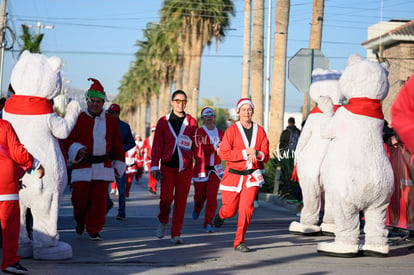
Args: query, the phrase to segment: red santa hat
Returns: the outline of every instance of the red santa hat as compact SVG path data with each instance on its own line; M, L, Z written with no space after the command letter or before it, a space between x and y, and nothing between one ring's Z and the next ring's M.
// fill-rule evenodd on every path
M243 98L239 100L236 107L236 112L239 113L241 106L245 104L250 104L253 110L254 110L254 106L252 102L249 98Z
M152 126L151 127L151 132L155 132L156 128L156 126L154 125Z
M121 108L120 107L118 104L111 104L109 108L108 109L109 112L113 112L120 113Z
M94 97L101 98L105 100L105 93L104 88L99 81L93 78L88 78L88 81L93 81L93 83L90 87L87 93L87 98Z
M213 114L213 115L215 114L214 110L210 107L206 107L202 109L201 112L201 116L207 116L209 114Z

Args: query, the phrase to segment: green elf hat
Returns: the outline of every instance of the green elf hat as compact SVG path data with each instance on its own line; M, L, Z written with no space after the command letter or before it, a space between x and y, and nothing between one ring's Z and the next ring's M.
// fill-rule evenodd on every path
M86 97L88 98L95 97L100 98L106 100L106 95L103 87L99 81L93 78L88 78L88 81L93 81L93 83L87 92Z

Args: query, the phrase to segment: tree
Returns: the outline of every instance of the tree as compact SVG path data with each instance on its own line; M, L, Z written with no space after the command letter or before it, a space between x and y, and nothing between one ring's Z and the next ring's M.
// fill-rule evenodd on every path
M243 62L242 85L242 91L241 98L249 98L250 78L250 70L251 60L250 61L251 46L251 0L245 0L244 24L244 45Z
M255 120L258 124L263 125L263 88L264 66L264 4L264 0L255 0L253 3L253 31L252 54L252 59L251 69L252 73L251 84L251 98L255 106Z
M42 41L44 34L40 34L34 35L30 33L29 27L23 24L22 25L22 34L19 38L21 39L23 43L21 51L20 51L19 55L25 51L25 50L29 50L32 53L41 53L40 49L40 45Z
M170 21L175 22L177 35L183 43L184 54L183 81L183 86L189 97L188 111L192 114L197 112L198 101L201 63L201 58L204 46L211 44L212 40L221 41L225 35L225 30L230 24L229 16L234 14L233 2L229 0L207 0L203 1L183 0L166 0L162 9L162 21Z
M275 152L277 150L280 136L283 129L283 125L285 101L286 71L286 60L287 46L288 30L290 7L290 0L277 0L276 7L275 18L276 16L275 31L274 53L273 62L273 68L272 85L269 127L269 146L270 152Z

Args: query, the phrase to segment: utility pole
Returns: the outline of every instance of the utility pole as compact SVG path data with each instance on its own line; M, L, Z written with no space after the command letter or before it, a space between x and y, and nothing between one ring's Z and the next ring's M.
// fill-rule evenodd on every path
M5 48L4 50L5 44L4 46L5 31L7 24L6 5L7 0L3 0L1 1L0 20L0 24L1 28L0 29L0 96L2 96L2 84L3 72L4 54Z
M272 0L268 0L268 15L267 36L267 44L266 65L266 72L265 93L264 114L264 129L268 135L269 123L269 109L270 87L270 60L271 48L270 50L271 44L271 27L272 17L271 19L272 13Z
M37 35L40 35L40 30L41 28L46 29L54 29L54 25L50 25L48 26L44 24L42 24L39 22L37 22L37 25L30 25L24 24L29 28L37 28Z
M311 28L309 48L317 50L321 50L322 33L324 13L324 4L325 0L313 0L313 8ZM309 92L305 93L303 108L302 111L302 115L303 119L306 119L309 109L313 108L317 104L312 100L310 99Z

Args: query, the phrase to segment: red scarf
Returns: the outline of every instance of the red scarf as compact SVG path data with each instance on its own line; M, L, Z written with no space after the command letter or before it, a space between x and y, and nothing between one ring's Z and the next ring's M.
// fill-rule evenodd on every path
M46 114L54 112L53 105L48 99L40 97L32 96L17 95L13 95L6 101L4 109L7 113L13 114L24 115L39 115Z
M349 99L348 105L344 105L343 107L354 114L366 116L379 119L384 119L384 117L381 106L381 103L379 99L371 99L366 97L363 97L359 98L353 98Z
M310 112L310 114L315 113L323 113L323 111L318 108L318 106L314 107ZM341 105L334 105L334 111L335 113L340 106L341 108Z
M52 113L54 112L52 102L45 98L33 96L13 95L6 101L4 109L7 113L13 114L24 115L40 115ZM65 163L67 162L66 153L63 147L61 140L58 140L59 146L65 159Z

